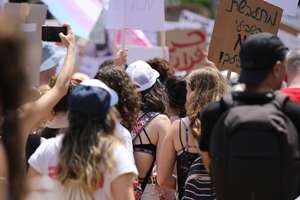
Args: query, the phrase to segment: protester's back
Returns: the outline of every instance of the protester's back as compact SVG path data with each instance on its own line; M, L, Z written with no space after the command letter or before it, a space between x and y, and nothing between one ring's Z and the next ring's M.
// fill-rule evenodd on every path
M239 82L244 83L246 88L244 92L236 92L216 103L207 107L203 112L201 116L203 134L200 141L200 148L204 153L204 157L208 151L212 159L211 164L211 172L216 188L218 200L224 200L253 199L257 200L272 199L293 199L297 197L299 182L299 169L296 162L299 157L299 145L298 136L300 129L299 124L300 108L285 96L273 91L279 89L285 77L285 70L284 61L287 49L281 41L276 36L266 33L262 33L254 36L250 36L242 45L240 54L241 62L241 74L239 78Z
M46 175L62 184L58 189L61 196L65 199L120 199L120 195L124 195L129 199L133 199L133 192L131 182L137 171L129 153L115 136L116 129L115 128L116 120L115 111L112 106L116 105L118 101L118 97L114 90L107 87L104 83L94 79L90 79L83 82L72 90L68 99L69 121L70 125L65 134L59 135L44 142L29 159L30 166L29 171L29 175L33 177L39 177L39 175ZM124 184L121 188L121 183Z
M219 199L282 199L293 199L296 194L292 192L297 190L297 181L298 179L297 164L296 160L299 159L299 151L298 134L294 125L286 115L281 110L287 98L287 97L278 93L271 102L259 105L254 104L249 105L250 102L242 102L241 101L223 98L224 107L234 106L222 115L218 121L213 131L211 141L212 168L214 180L215 180Z

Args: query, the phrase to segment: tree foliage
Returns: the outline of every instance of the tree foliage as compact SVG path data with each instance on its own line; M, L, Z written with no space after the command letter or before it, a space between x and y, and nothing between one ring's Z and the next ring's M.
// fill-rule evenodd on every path
M212 5L211 6L212 2L211 0L181 0L181 3L184 4L195 4L204 6L210 8Z

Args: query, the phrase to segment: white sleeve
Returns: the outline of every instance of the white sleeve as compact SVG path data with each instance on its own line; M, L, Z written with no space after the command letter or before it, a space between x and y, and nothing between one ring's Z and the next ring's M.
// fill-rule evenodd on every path
M28 161L28 162L30 166L31 167L38 172L42 174L48 174L48 161L47 157L49 156L48 153L49 150L48 149L50 144L49 141L45 141L41 143L41 144L31 156Z
M129 132L128 133L127 137L125 137L125 139L124 144L126 148L130 154L130 155L133 159L133 145L131 136Z
M130 133L127 128L126 128L119 123L117 125L117 132L122 142L125 146L129 152L132 159L134 160L133 153L133 149L132 138Z
M138 176L138 172L133 160L132 161L132 157L126 148L122 145L118 145L115 149L114 152L114 156L116 163L116 170L112 178L112 180L120 176L128 173L132 173L134 176Z

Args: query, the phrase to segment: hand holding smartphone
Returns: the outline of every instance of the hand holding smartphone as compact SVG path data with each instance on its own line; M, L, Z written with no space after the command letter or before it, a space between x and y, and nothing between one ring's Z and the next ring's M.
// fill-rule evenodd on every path
M53 42L61 42L61 38L59 37L59 33L62 33L67 36L68 32L67 26L42 26L42 41Z

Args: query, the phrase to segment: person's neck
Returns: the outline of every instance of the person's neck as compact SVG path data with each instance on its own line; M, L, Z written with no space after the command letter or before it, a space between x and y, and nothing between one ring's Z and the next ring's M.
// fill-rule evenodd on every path
M246 85L245 92L258 93L265 93L269 92L274 91L274 88L263 86L255 87L251 87L247 86Z

